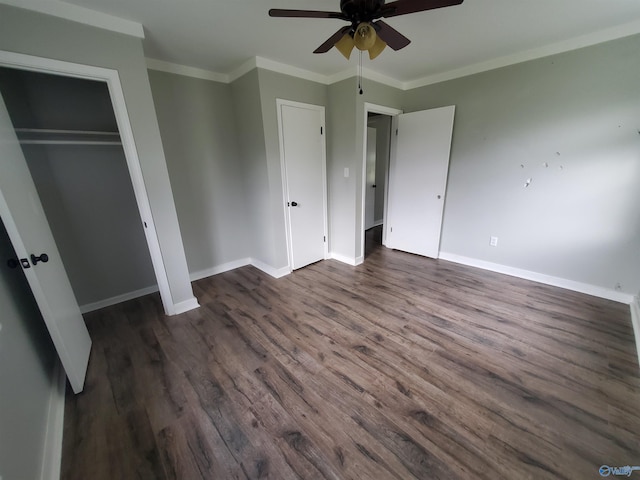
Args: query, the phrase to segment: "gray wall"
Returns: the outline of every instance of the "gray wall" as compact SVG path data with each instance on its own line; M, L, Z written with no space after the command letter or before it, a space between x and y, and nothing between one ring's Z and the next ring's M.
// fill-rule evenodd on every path
M0 49L15 52L117 70L123 90L140 162L169 282L173 303L185 302L193 298L185 256L158 126L141 43L140 39L103 30L49 16L0 4Z
M640 135L640 62L640 35L409 91L403 96L406 112L450 105L457 105L441 248L445 252L612 289L619 283L623 292L635 294L640 287L640 218L637 211L640 200ZM489 236L499 236L498 247L489 247ZM523 187L527 178L533 178L530 187Z
M231 85L150 70L149 76L183 240L190 273L200 277L213 269L226 263L250 257L249 238L251 233L245 201L244 172L239 149Z
M122 147L118 145L50 145L23 145L22 149L36 186L78 303L82 306L157 285ZM0 68L0 93L9 100L7 107L15 128L40 128L73 130L118 131L107 87L104 83L17 70Z
M268 199L270 194L269 189L263 121L261 109L258 69L254 69L231 84L235 119L238 131L239 152L243 170L247 229L250 233L247 246L252 258L268 264L271 260L274 249L273 236L269 223L270 213Z
M356 142L362 143L362 136L359 141L355 133L356 115L355 95L357 83L355 78L351 78L328 86L327 133L327 167L330 252L349 259L355 259L356 245L356 184L361 181L356 172L357 165L356 150ZM344 172L345 167L349 169L349 177L345 179Z
M56 389L56 379L52 377L53 367L57 357L41 316L21 268L12 269L6 268L6 261L15 255L4 226L0 221L0 375L0 474L5 479L40 479L49 402L52 394Z

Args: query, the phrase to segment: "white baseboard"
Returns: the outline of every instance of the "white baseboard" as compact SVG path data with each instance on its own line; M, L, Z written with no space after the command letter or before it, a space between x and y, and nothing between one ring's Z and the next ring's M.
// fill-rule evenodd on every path
M631 312L631 317L634 333L636 344L636 349L638 357L639 367L640 365L640 295L634 297L634 299L630 306Z
M570 290L582 293L627 304L631 304L633 300L633 295L606 288L583 283L512 267L444 252L440 252L439 257L440 259L478 268L508 275Z
M80 310L83 314L120 303L153 293L158 292L158 286L151 286L138 290L102 300L93 303L82 305L80 306Z
M190 280L195 281L200 279L205 278L239 268L251 264L251 258L244 258L222 264L211 268L198 271L190 274Z
M49 402L47 418L47 425L45 434L42 465L40 480L59 480L61 472L61 468L64 422L66 376L60 362L56 362L55 366L52 373L52 382L53 384Z
M172 309L171 315L176 315L195 309L200 307L200 305L195 297L191 297L190 299L180 302L173 304Z
M251 259L250 264L255 267L271 276L275 278L280 278L287 275L291 273L292 269L288 266L280 268L276 268L269 265L259 260L255 259Z
M354 266L358 265L357 261L358 259L346 256L335 252L331 252L330 254L330 258L341 262L350 265ZM359 262L362 263L362 260Z

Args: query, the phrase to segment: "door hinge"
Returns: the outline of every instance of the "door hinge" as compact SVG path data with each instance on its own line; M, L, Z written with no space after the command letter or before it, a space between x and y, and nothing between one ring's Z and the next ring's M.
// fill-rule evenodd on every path
M390 228L390 232L391 234L393 230L391 226Z
M396 136L398 136L398 130L397 128L395 132Z
M323 128L321 125L320 132L321 130L321 136L323 133Z
M326 236L325 237L324 235L323 240L326 244Z

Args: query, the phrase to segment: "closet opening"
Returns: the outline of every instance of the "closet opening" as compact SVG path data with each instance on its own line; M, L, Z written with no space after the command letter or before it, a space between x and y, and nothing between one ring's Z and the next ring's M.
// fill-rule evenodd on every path
M132 179L131 164L125 150L108 82L0 66L0 91L35 185L77 301L83 313L153 292L158 291L157 262L148 239L148 224L141 217L141 209ZM166 310L172 299L162 297Z

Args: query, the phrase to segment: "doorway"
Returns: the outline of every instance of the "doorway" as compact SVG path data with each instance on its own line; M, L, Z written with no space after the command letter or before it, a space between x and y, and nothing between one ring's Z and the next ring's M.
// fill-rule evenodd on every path
M364 258L376 248L386 244L386 233L384 227L387 212L389 171L391 151L391 134L395 116L402 114L401 110L383 106L365 103L365 122L363 147L362 218L361 246ZM375 134L375 140L371 136Z
M135 198L107 86L104 82L58 76L42 73L0 67L0 89L26 161L78 303L83 313L157 290L153 267L137 210Z
M0 51L0 67L10 68L67 77L98 81L106 84L109 92L112 107L125 156L129 175L132 185L141 222L144 226L144 234L165 313L170 316L185 310L175 304L172 297L166 270L150 205L135 144L133 133L125 101L124 94L117 71L104 68L78 64L4 51Z
M136 207L135 198L106 83L0 67L0 92L3 96L25 158L76 298L82 312L87 312L124 299L157 290L153 267Z

